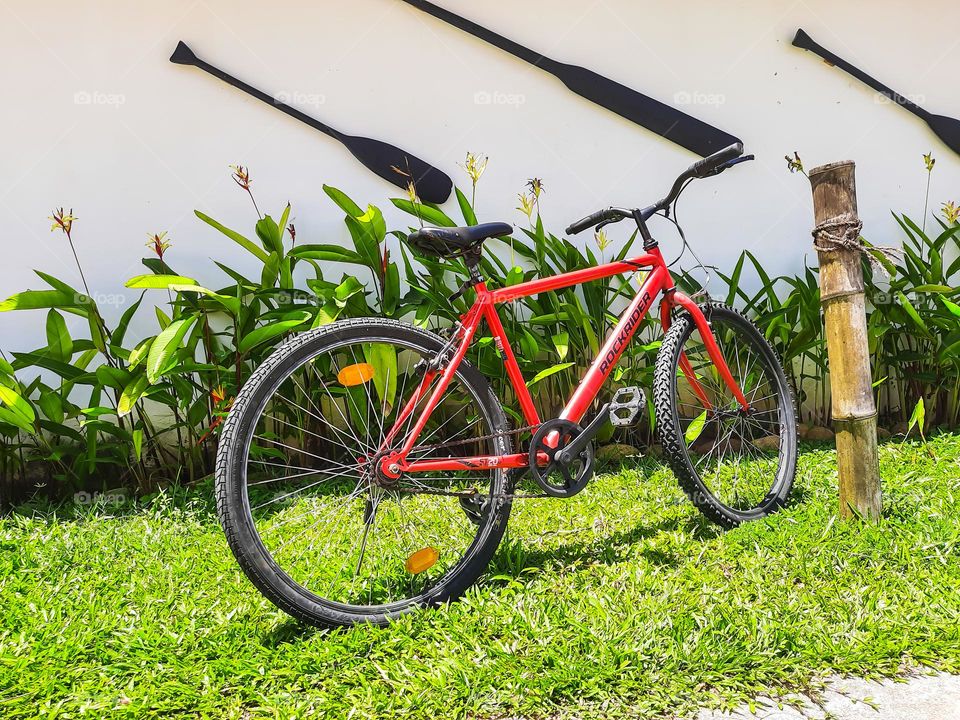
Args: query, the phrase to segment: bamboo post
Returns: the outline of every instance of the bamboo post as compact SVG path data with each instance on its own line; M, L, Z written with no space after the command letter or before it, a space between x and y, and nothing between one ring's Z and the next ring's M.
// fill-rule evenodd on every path
M814 233L820 268L819 280L828 354L834 428L836 435L841 517L848 518L858 515L871 520L878 518L882 509L877 446L877 416L873 393L866 321L862 256L862 245L859 240L860 223L857 213L854 161L842 161L814 168L809 172L816 226Z

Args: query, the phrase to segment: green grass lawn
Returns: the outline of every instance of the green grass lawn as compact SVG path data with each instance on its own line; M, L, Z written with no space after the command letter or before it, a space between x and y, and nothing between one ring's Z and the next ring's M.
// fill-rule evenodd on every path
M960 671L960 436L940 436L928 445L888 443L880 448L887 509L879 527L860 527L835 520L835 459L832 450L807 448L801 458L793 507L769 519L724 534L700 518L665 469L653 462L599 478L574 500L529 500L514 511L510 533L486 578L459 603L404 619L385 629L365 627L331 633L297 625L262 599L241 574L229 553L213 512L210 488L164 495L123 509L67 507L54 512L25 509L0 521L0 718L124 716L137 717L526 718L683 716L701 705L730 706L769 688L798 690L823 673L893 674L912 664Z

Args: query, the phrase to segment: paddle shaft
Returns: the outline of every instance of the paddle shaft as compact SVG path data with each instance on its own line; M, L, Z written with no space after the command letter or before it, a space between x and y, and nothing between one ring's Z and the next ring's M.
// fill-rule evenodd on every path
M425 0L403 0L409 4L439 19L497 47L529 63L542 68L556 76L562 67L561 63L527 48L503 36L465 18Z
M412 182L419 196L428 202L440 204L448 200L452 187L452 181L446 174L417 157L395 146L379 140L343 133L288 105L199 58L182 40L169 59L173 63L194 66L323 133L337 140L365 167L390 183L407 191Z
M914 103L890 88L815 42L804 30L798 29L792 44L797 47L811 51L830 63L838 67L896 103L904 107L923 119L929 122L930 116L929 111Z
M345 136L331 127L300 111L282 102L262 91L246 83L199 58L195 57L192 62L193 65L218 78L225 82L278 109L292 117L343 143Z
M471 21L425 0L403 0L408 4L464 31L554 75L572 92L658 134L662 137L704 157L739 141L737 138L677 109L585 68L560 62L538 53Z

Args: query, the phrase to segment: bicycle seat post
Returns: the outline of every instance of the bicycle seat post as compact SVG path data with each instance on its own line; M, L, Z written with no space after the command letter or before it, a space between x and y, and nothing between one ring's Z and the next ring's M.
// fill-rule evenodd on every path
M464 252L462 256L469 273L469 277L460 287L460 288L449 297L449 302L452 303L461 297L469 290L485 281L485 279L479 269L481 257L481 247L478 245Z

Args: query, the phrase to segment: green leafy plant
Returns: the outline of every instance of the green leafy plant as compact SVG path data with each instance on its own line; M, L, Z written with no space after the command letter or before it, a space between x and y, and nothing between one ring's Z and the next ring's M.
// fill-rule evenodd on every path
M255 214L251 233L240 232L197 209L197 218L240 248L255 263L253 273L215 261L208 281L176 272L174 245L164 232L150 235L143 273L127 278L125 286L139 295L111 326L88 288L73 230L76 217L61 208L53 213L53 230L61 232L76 261L83 292L47 273L35 271L45 287L20 292L0 303L0 311L43 311L46 345L33 350L0 355L0 487L43 485L53 492L123 483L145 491L170 480L195 481L212 473L216 432L241 384L279 342L292 334L350 317L373 315L403 319L445 334L475 299L471 290L451 300L469 275L462 261L420 256L401 242L411 228L389 230L380 208L362 206L333 186L322 189L342 215L350 243L298 241L288 204L275 216L261 213L247 168L233 165L233 180L249 197ZM865 266L870 303L868 324L875 361L877 402L885 421L908 430L907 410L924 397L926 425L960 423L960 306L957 286L960 209L944 202L937 235L928 235L905 215L895 215L906 236L903 260L882 259L891 275L889 281ZM502 318L529 387L544 418L557 414L643 278L620 276L501 305ZM770 276L756 256L745 250L729 271L717 271L726 288L719 299L738 307L757 323L783 359L806 422L828 424L830 397L816 268L806 268L796 276ZM635 234L615 247L603 231L583 246L547 231L539 210L544 184L534 177L517 197L527 224L512 236L487 243L481 263L490 286L503 287L626 257L634 251ZM410 217L412 226L476 224L478 187L488 160L469 153L464 166L470 180L469 195L455 188L457 218L411 193L390 202ZM660 336L659 321L650 313L604 392L632 384L648 388ZM469 358L496 384L508 407L517 407L494 339L481 335ZM647 417L635 428L605 428L599 439L642 444L652 442L653 414L649 399ZM141 312L155 318L156 330L135 340L127 330ZM684 291L697 297L705 291L693 275L680 272L676 280ZM69 331L68 317L83 318L83 332ZM514 412L516 426L526 422Z

